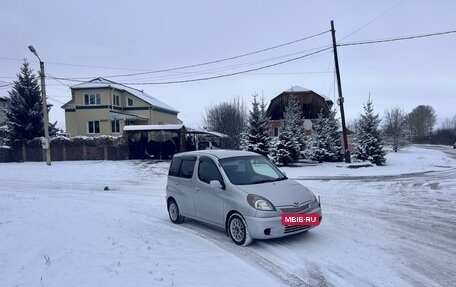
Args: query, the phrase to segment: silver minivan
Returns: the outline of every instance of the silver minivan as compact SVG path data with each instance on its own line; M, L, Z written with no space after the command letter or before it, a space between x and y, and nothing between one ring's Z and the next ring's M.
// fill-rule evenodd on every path
M252 152L228 150L204 150L181 153L174 155L170 166L166 190L166 201L170 220L174 223L182 223L186 217L190 218L224 229L235 244L245 246L251 243L253 239L261 239L276 238L304 232L318 225L322 218L322 214L319 200L308 188L288 178L264 156ZM318 223L314 224L294 221L288 224L284 222L284 215L298 215L311 214L317 217Z

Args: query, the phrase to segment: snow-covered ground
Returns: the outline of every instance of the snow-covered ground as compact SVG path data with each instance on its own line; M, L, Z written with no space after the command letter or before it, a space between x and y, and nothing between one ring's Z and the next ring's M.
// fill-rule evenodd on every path
M55 162L49 167L42 163L0 163L0 286L246 286L456 286L456 160L440 151L414 147L388 155L388 166L350 169L343 163L327 164L283 169L289 177L297 179L321 196L324 217L321 226L304 234L275 240L255 241L251 246L243 248L236 246L221 232L192 221L187 221L181 225L174 225L169 221L164 200L167 170L169 163L144 161L99 161Z

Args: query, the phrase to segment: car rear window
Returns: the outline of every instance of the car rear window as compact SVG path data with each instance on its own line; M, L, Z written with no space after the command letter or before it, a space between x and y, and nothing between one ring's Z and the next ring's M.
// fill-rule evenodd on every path
M178 176L179 172L179 170L182 160L182 158L178 157L174 157L171 163L169 170L169 176Z

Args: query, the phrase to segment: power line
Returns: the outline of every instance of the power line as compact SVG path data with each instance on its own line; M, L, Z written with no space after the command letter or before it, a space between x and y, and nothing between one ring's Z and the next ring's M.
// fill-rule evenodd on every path
M227 61L237 59L248 56L256 54L275 49L282 47L300 42L306 40L322 35L329 32L330 30L322 32L306 37L285 43L271 47L251 52L239 55L212 61L196 64L184 66L173 68L158 70L146 72L111 76L111 78L114 77L132 76L139 75L157 73L166 72L191 68L203 66Z
M284 64L327 51L331 48L327 46L308 50L307 51L316 51L307 54L271 64L245 70L223 74L217 74L213 76L182 80L155 82L142 82L124 83L131 85L152 85L169 84L193 82L215 79L248 73ZM170 72L193 67L197 67L226 61L248 56L288 45L309 39L327 33L329 30L314 35L256 51L218 60L197 64L166 69L137 73L133 73L121 75L114 75L110 77L115 77L139 75L150 74L164 72ZM336 45L338 46L348 46L380 43L414 39L456 33L456 29L451 31L425 34L412 36L391 38L361 41L349 43L342 43ZM181 71L179 75L174 76L184 76L190 74L196 75L201 74L208 74L208 72L214 71L218 72L233 69L250 66L269 61L307 52L305 51L295 53L273 58L246 63L193 72L189 71L187 72ZM49 74L49 77L57 81L63 86L68 87L68 85L60 81L86 82L78 79L85 79L85 77L73 78L55 77ZM404 0L354 32L345 37L346 38L376 20L387 12L405 1ZM173 75L164 75L156 78L172 78ZM5 88L12 84L1 85L0 88ZM13 59L0 57L0 59L4 59L13 60ZM76 65L80 67L85 65ZM210 74L216 74L213 72Z
M131 68L108 67L104 66L99 66L79 64L63 63L58 62L46 61L46 64L61 65L67 66L86 67L90 68L111 69L121 70L142 71L137 73L121 74L116 75L102 76L107 78L124 77L147 74L157 73L180 70L190 68L208 65L236 59L260 53L272 50L304 41L309 39L314 38L329 32L331 30L327 30L310 36L308 36L284 43L270 47L226 58L195 64L177 67L158 70L135 69ZM0 57L0 59L6 60L19 61L23 61L24 59L11 58L5 57ZM78 79L88 79L94 77L78 77Z
M333 47L328 47L323 49L322 49L315 52L304 55L286 60L272 64L259 67L241 71L215 76L184 80L177 81L155 82L133 83L122 83L125 85L156 85L171 84L184 83L202 81L215 79L233 76L260 70L280 65L301 59L307 57L320 53L327 50L331 49Z
M59 79L55 77L50 74L49 73L50 78L56 81L62 85L63 86L67 88L70 88L70 86L66 84L65 84L59 80Z
M0 85L0 88L5 88L11 86L15 85L13 84L15 83L6 83L8 84Z
M302 54L308 52L315 51L319 51L322 49L328 48L331 46L324 46L307 50L293 53L272 58L265 59L251 62L243 63L229 66L221 67L198 71L178 72L180 74L170 75L164 75L150 78L148 77L141 80L146 80L151 79L158 80L175 79L181 77L187 77L190 75L195 76L207 74L211 74L217 76L223 76L227 74L216 74L219 72L236 69L243 68L250 66L256 65L270 61L288 57ZM84 77L80 78L75 78L55 77L50 75L51 78L58 80L76 82L85 82ZM142 79L135 79L136 82ZM323 71L318 73L324 73Z
M195 71L183 72L185 71L177 72L173 72L179 74L158 76L150 78L150 77L144 79L158 80L176 79L190 75L196 76L208 74L217 75L217 72L221 72L226 71L237 69L246 68L250 66L253 66L268 62L299 55L318 50L329 46L324 46L322 47L315 48L304 51L297 52L289 54L261 60L233 65L205 70L199 71ZM140 81L140 79L129 80L132 81Z
M393 6L384 11L376 17L359 28L347 35L342 38L341 41L353 35L363 29L377 20L381 18L394 9L407 0L401 0Z
M174 71L198 67L205 66L217 63L228 61L245 57L261 53L279 48L290 45L307 40L313 38L317 37L326 33L331 32L328 30L316 34L298 39L277 45L270 47L238 55L211 61L195 64L163 69L157 70L141 70L145 72L122 74L102 76L103 77L108 78L127 77L140 75L161 73ZM95 77L73 77L79 79L91 79ZM124 70L136 70L134 69L122 69ZM91 67L97 68L94 66L86 66ZM111 68L114 69L120 69L122 68ZM85 66L83 65L76 65L79 66ZM52 63L51 61L46 63ZM107 68L106 66L102 68Z
M290 62L298 60L306 57L320 53L327 50L331 49L331 47L327 47L319 50L315 52L304 55L268 65L241 71L225 74L208 77L199 78L195 79L181 80L172 81L154 82L146 82L126 83L123 84L127 85L155 85L172 84L193 82L209 80L232 76L247 73L264 69L284 64ZM456 30L452 30L450 31L424 34L411 36L371 40L337 44L337 46L349 46L382 43L388 42L408 40L428 37L445 35L449 34L456 33ZM57 78L63 80L67 80L79 82L84 82L82 81L74 80L63 78Z
M374 40L361 41L349 43L345 43L337 44L337 46L342 46L340 47L346 46L363 45L370 44L374 44L381 43L398 41L415 39L420 38L430 37L434 36L445 35L449 34L456 33L456 30L452 30L450 31L449 31L434 33L425 34L410 36L391 38L389 38Z
M61 104L65 104L65 103L55 99L56 98L50 97L52 96L47 95L47 97L56 102L60 103Z

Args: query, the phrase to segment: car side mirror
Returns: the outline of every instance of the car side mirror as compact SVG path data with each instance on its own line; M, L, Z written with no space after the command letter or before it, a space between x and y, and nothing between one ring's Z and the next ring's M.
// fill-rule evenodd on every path
M281 170L281 172L286 178L287 176L285 172Z
M216 189L223 189L223 187L221 183L217 180L211 180L209 184L211 188Z

